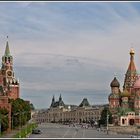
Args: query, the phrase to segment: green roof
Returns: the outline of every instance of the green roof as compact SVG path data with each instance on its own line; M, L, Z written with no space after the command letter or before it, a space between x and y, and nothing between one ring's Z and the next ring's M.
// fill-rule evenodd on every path
M84 98L80 105L79 106L79 107L88 106L89 108L90 105L87 99L88 98Z
M5 52L5 56L10 56L10 51L8 42L7 40Z
M118 108L118 115L120 116L124 116L129 112L134 111L130 108Z

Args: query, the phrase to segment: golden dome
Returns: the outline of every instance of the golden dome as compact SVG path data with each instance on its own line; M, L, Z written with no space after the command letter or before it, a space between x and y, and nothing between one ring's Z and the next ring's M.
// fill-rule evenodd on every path
M135 52L133 48L130 49L130 54L135 54Z
M125 89L121 94L122 97L127 97L131 96L130 92L129 92Z

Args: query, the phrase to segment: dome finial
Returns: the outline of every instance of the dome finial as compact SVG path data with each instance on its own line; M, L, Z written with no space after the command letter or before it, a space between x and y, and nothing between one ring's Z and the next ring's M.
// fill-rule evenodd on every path
M135 54L134 48L132 47L134 46L132 42L131 44L130 55L133 54Z

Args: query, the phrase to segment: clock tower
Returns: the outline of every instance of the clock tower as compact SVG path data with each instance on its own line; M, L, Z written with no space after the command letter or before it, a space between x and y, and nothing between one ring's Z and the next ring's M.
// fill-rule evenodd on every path
M9 98L14 99L19 98L19 83L17 79L15 77L13 69L13 58L11 54L10 53L9 44L7 40L6 45L5 52L3 56L2 57L2 65L0 75L0 84L4 86L3 87L5 95L7 95Z

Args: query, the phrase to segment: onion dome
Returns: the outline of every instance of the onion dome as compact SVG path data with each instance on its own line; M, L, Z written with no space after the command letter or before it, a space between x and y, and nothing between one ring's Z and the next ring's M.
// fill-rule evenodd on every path
M121 94L122 97L127 97L131 96L131 93L129 92L125 89Z
M134 85L135 90L136 89L140 88L140 76L139 76Z
M110 85L112 87L120 87L120 84L116 78L115 76L114 78Z

